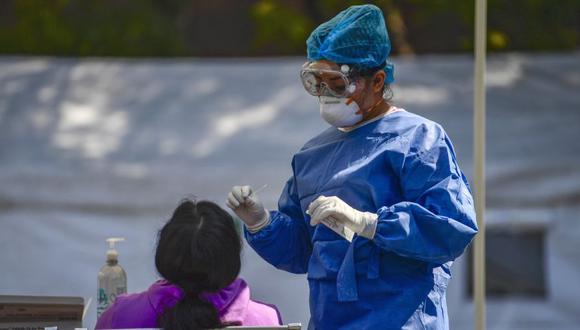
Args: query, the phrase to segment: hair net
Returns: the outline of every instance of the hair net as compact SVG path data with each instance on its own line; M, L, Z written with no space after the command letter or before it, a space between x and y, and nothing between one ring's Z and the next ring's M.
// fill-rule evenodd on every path
M373 5L363 5L359 6L352 6L341 12L333 18L317 27L310 35L307 41L307 58L312 61L324 59L342 64L351 64L363 69L377 68L382 67L386 73L385 83L390 84L393 80L394 65L387 59L391 49L391 45L382 12L379 8Z

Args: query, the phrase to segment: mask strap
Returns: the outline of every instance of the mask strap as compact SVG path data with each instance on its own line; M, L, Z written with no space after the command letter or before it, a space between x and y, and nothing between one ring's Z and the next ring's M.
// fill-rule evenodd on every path
M379 104L383 102L384 100L382 97L379 101L372 106L366 110L365 111L361 111L361 115L362 114L370 112L376 108Z

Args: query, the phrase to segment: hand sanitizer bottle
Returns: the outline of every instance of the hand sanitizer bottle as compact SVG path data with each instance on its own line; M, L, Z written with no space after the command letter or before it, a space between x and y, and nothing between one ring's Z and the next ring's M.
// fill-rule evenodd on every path
M100 270L98 274L98 293L97 316L98 317L111 305L113 304L117 296L127 292L127 280L125 271L118 263L118 253L115 248L115 244L118 242L124 241L124 238L108 238L107 241L109 248L107 252L107 260L105 265Z

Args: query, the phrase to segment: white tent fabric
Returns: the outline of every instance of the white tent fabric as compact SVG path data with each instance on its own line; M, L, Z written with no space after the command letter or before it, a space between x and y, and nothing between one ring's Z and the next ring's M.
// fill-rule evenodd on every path
M157 277L152 263L156 232L182 196L192 195L222 203L232 184L247 183L258 187L269 184L260 194L268 207L275 207L282 186L290 173L290 158L306 140L326 127L319 117L316 100L305 93L296 75L304 59L214 60L118 60L31 58L4 58L0 58L0 289L0 293L95 297L97 270L105 263L106 236L122 236L128 239L119 245L120 261L128 273L128 290L133 292L145 289ZM576 244L580 233L578 194L580 143L576 143L580 126L580 64L578 53L537 55L507 54L489 56L487 67L489 142L487 152L488 218L497 214L497 220L512 220L514 215L546 218L551 228L546 242L549 300L488 300L488 329L576 329L580 312L577 302L578 288L568 285L580 276L580 258ZM463 171L473 180L473 57L469 55L396 57L397 81L394 86L395 104L441 123L452 138ZM308 322L308 289L305 277L274 270L246 246L242 274L252 288L254 298L279 305L284 322ZM474 305L465 299L466 267L462 257L453 268L454 276L448 291L451 328L465 329L474 326ZM93 327L96 313L94 302L84 326Z

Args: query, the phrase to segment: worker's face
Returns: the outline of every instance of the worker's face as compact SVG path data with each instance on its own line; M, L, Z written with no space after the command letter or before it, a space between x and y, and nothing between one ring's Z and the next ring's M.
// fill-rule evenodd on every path
M379 71L370 76L360 77L357 78L357 88L351 97L358 105L360 109L359 113L365 114L368 110L374 108L377 103L378 102L383 99L383 92L385 73L383 70L379 70Z
M318 96L349 97L354 91L356 82L349 77L347 68L345 65L344 70L336 63L324 60L318 60L320 61L308 62L304 64L300 74L304 87L312 96Z
M318 60L310 63L307 67L312 72L313 82L315 86L314 90L327 87L332 90L336 94L345 91L344 97L348 97L355 101L363 112L375 105L382 96L382 92L385 75L384 71L380 70L371 77L360 77L348 75L341 71L341 66L337 63L326 60ZM353 91L348 90L350 83L355 87Z

